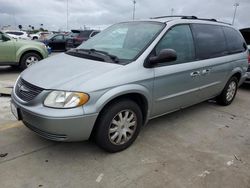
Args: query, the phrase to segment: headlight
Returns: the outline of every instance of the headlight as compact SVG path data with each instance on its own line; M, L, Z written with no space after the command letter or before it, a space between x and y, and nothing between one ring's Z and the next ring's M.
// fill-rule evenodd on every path
M57 91L56 91L52 91L47 97L44 102L44 105L48 107L57 108L72 108L84 105L89 100L89 96L87 94L78 92Z

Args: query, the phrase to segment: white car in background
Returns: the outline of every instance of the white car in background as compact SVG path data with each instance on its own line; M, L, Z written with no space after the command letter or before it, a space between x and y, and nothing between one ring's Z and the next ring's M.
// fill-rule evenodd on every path
M7 34L11 37L17 39L24 39L29 40L30 39L27 33L28 32L16 30L4 30L6 31L2 31Z
M54 34L51 32L37 32L39 33L31 34L28 36L33 40L41 39L42 37L42 39L45 38L49 35Z

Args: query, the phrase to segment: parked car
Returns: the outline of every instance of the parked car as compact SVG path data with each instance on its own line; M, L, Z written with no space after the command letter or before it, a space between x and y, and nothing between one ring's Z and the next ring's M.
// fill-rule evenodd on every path
M68 36L63 34L53 34L49 36L48 37L48 38L44 40L39 40L44 43L51 48L52 51L66 51L66 41L68 38Z
M54 34L51 32L37 32L39 33L31 34L28 36L33 40L39 40L37 39L43 40L47 38L48 36Z
M70 38L67 40L66 44L66 48L67 50L78 47L78 46L83 43L82 42L86 41L90 38L94 36L100 32L101 31L95 30L71 30Z
M55 141L78 141L93 138L100 147L110 152L118 152L128 147L134 142L140 131L141 127L151 119L201 102L215 97L218 103L222 105L229 105L234 100L238 87L246 78L246 72L248 65L248 53L245 42L240 32L229 25L212 20L207 20L187 16L185 17L172 17L158 18L142 21L125 22L113 25L96 36L85 42L76 49L48 58L24 71L16 82L12 95L12 113L29 128L41 136Z
M249 65L247 72L248 76L245 82L245 83L250 84L250 28L243 28L245 29L241 29L240 31L244 38L248 46L249 51L249 55L248 59Z
M42 43L38 42L19 39L13 39L6 34L2 32L0 32L0 65L6 65L17 66L21 68L22 69L24 69L41 60L42 59L46 58L48 56L48 52L46 46Z
M8 30L5 30L7 31L3 31L11 37L17 39L22 39L29 40L30 38L28 36L27 32L23 31Z

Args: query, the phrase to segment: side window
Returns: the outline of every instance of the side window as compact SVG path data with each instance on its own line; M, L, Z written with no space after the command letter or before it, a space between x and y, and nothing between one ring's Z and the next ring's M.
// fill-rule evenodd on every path
M99 33L100 32L95 31L91 34L91 38L92 37Z
M58 35L52 38L55 40L63 40L63 35Z
M156 55L158 55L162 49L167 49L165 48L173 49L176 51L177 55L177 60L174 62L172 63L183 63L193 61L195 58L195 53L193 39L191 31L189 25L180 25L174 27L165 34L165 35L157 45L155 49Z
M24 34L21 32L14 32L16 36L17 35L20 36Z
M192 24L192 28L195 41L196 45L196 53L197 57L199 60L213 58L222 56L227 54L227 47L225 38L222 27L220 26L211 25L203 24Z
M234 53L243 52L246 50L244 46L245 43L243 38L237 31L232 28L228 27L223 27L224 31L227 41L228 47L230 49L228 49L230 53Z

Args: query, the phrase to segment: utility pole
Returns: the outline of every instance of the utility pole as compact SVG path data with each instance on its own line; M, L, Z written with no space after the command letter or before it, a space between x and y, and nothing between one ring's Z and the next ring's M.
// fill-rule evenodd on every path
M171 16L173 16L174 10L174 8L172 8L171 11Z
M236 15L237 9L237 8L239 5L239 3L235 3L233 6L235 7L233 18L232 25L234 25Z
M68 30L68 0L67 1L67 32Z
M133 20L135 20L135 12L136 4L136 0L133 0Z

